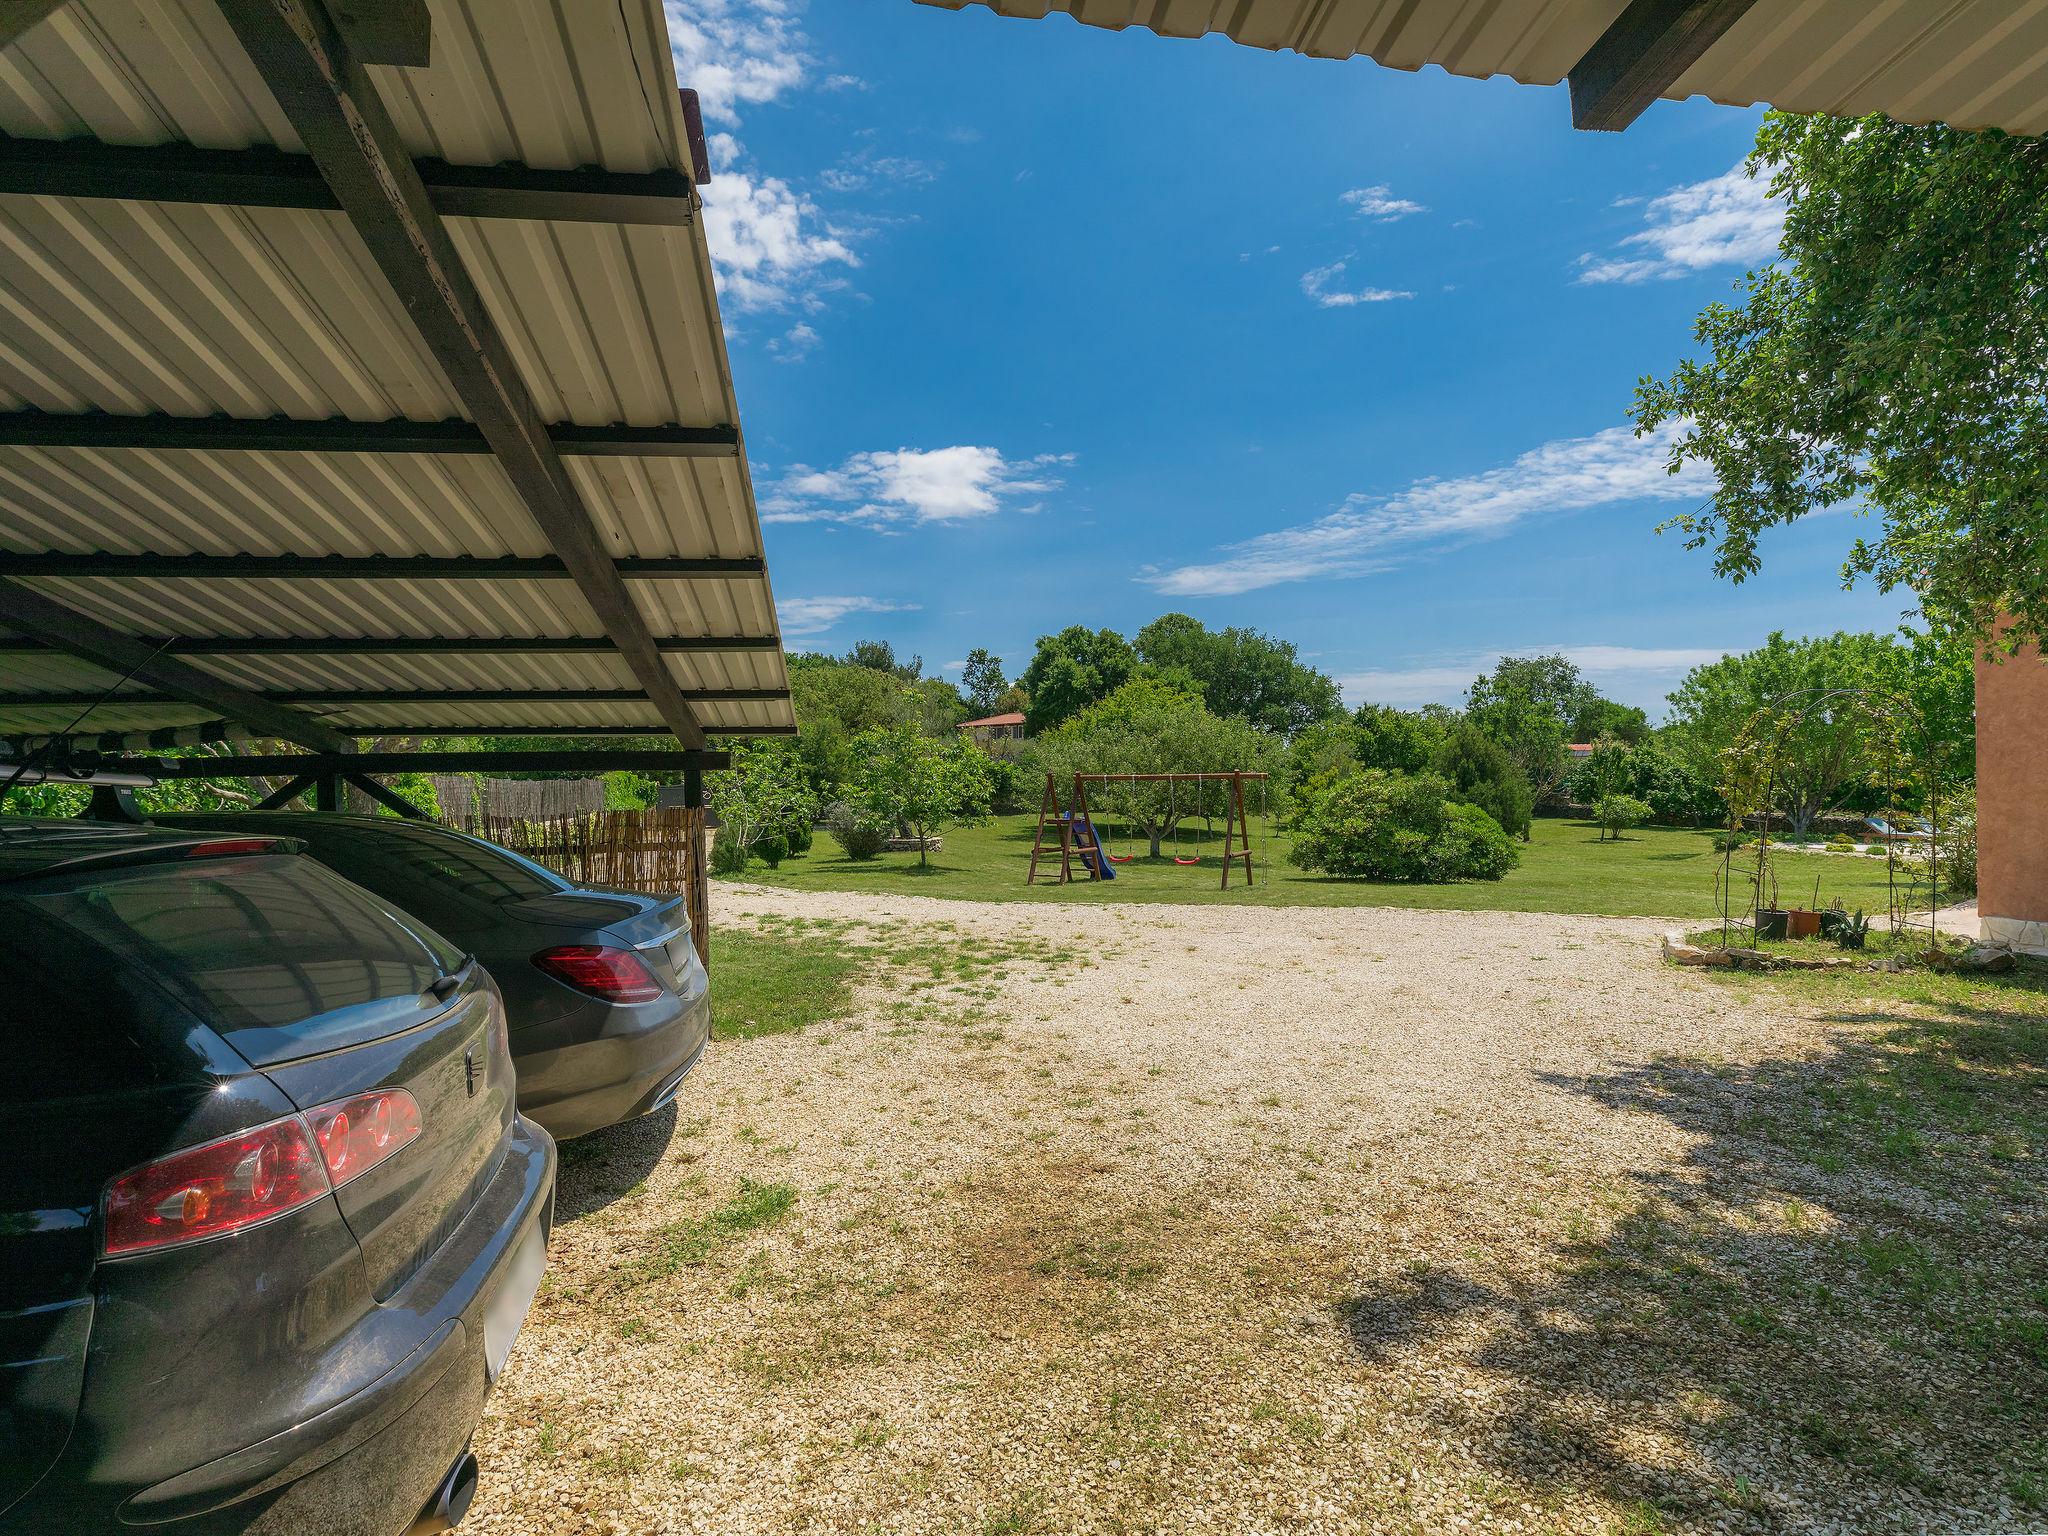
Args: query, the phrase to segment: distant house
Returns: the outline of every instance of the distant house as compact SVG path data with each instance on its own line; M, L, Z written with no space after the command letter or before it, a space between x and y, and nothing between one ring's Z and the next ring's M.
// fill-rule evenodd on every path
M1594 750L1594 743L1568 743L1564 749L1569 759L1574 763L1584 761L1590 758Z
M961 723L958 729L967 733L976 744L984 746L998 740L1021 740L1024 736L1025 715L1020 712L1007 712Z

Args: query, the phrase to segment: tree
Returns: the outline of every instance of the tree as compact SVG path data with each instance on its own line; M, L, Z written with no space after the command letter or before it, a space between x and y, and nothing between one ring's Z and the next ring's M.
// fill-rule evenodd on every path
M1526 777L1505 747L1470 722L1463 722L1442 740L1430 766L1448 785L1447 798L1482 809L1505 831L1526 841L1531 835L1533 793Z
M732 873L745 866L745 854L769 837L786 838L786 830L796 822L808 826L819 805L807 778L803 759L795 744L785 740L738 740L730 746L731 766L706 776L707 796L720 821L718 843L734 851L726 868Z
M1569 740L1568 727L1599 697L1571 662L1560 655L1502 658L1492 673L1480 675L1468 691L1467 719L1506 749L1528 781L1537 804L1554 796L1568 765L1564 747Z
M1784 812L1794 836L1803 836L1813 820L1835 803L1838 792L1877 769L1871 694L1889 698L1909 682L1912 652L1881 635L1844 633L1792 641L1775 631L1762 647L1693 669L1671 696L1666 738L1704 778L1722 779L1724 757L1762 712L1776 709L1783 721L1773 726L1763 749L1775 758L1776 803L1767 808ZM1868 690L1825 699L1828 690Z
M970 650L963 666L961 690L975 717L985 717L1000 712L1001 701L1009 686L1004 676L1000 659L981 646Z
M1027 729L1038 735L1079 714L1089 705L1108 697L1132 677L1140 665L1136 652L1120 634L1107 628L1092 632L1077 625L1038 639L1031 661L1019 681L1028 694Z
M1620 839L1625 831L1641 824L1651 815L1651 808L1645 801L1624 793L1611 793L1601 797L1594 808L1595 819L1601 828L1601 840Z
M2001 610L2016 618L2006 641L2048 641L2048 309L2040 301L2048 239L2048 142L1903 123L1767 114L1748 168L1766 176L1785 213L1779 262L1747 275L1740 303L1709 306L1695 328L1706 354L1638 387L1635 414L1640 433L1675 424L1671 469L1693 459L1712 466L1718 485L1704 509L1672 519L1693 547L1712 546L1718 573L1738 582L1760 569L1760 535L1826 507L1858 504L1879 514L1881 535L1851 544L1843 577L1871 577L1882 590L1909 589L1935 624L1985 638Z
M947 824L986 815L990 796L990 776L984 755L958 734L944 740L925 733L909 720L887 729L865 732L855 743L861 766L854 785L854 797L869 814L899 828L918 842L920 868L928 867L927 839Z
M1639 707L1625 705L1595 694L1577 710L1567 727L1570 740L1575 743L1595 743L1603 737L1611 737L1626 747L1636 745L1650 737L1651 730L1646 711Z
M855 644L841 659L846 665L868 669L889 674L904 682L917 682L922 674L922 658L915 655L906 662L898 662L890 642L875 640L863 640Z
M1207 707L1217 715L1244 719L1260 729L1288 736L1341 709L1341 696L1335 681L1298 661L1294 645L1247 628L1233 627L1214 632L1189 615L1169 612L1148 624L1134 637L1137 654L1149 666L1168 674L1179 668L1196 684Z
M1197 698L1158 679L1141 676L1040 739L1039 761L1063 788L1074 773L1144 773L1187 774L1259 769L1268 757L1269 741L1243 721L1217 717ZM1161 857L1163 841L1190 815L1219 817L1226 813L1223 784L1174 783L1105 784L1090 793L1095 810L1136 826L1147 835L1152 858Z
M896 673L823 655L798 653L787 658L793 700L800 727L798 744L812 787L822 799L832 799L857 770L852 743L862 733L913 719L928 735L954 735L954 727L968 715L957 691L938 678L922 678L907 685Z
M1357 733L1356 756L1361 765L1409 773L1421 771L1431 763L1447 735L1447 723L1428 715L1370 703L1359 706L1352 718Z

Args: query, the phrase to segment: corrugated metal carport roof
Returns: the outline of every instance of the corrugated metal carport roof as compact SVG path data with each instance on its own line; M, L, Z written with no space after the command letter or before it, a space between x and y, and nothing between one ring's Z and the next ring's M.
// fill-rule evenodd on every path
M402 30L419 0L351 0L338 33L318 5L249 0L70 0L0 45L0 334L0 735L57 731L126 668L90 645L59 649L27 618L50 602L159 654L82 727L91 732L146 730L219 719L225 711L164 682L188 669L356 735L480 731L610 734L789 731L795 722L692 173L692 143L658 1L430 0L431 56L424 68L365 62L388 44L355 30L364 15ZM388 116L395 164L413 166L428 205L409 228L403 195L351 137L356 111Z
M1117 29L1138 26L1175 38L1220 33L1247 45L1337 59L1361 56L1408 71L1433 63L1456 75L1552 86L1571 77L1580 126L1620 127L1633 116L1629 101L1702 96L1732 106L1765 103L1792 111L1846 115L1883 114L1901 120L2036 135L2048 130L2048 0L1290 0L921 0L951 10L978 3L1004 15L1035 18L1063 12L1088 25ZM1584 113L1580 102L1620 107L1623 112Z

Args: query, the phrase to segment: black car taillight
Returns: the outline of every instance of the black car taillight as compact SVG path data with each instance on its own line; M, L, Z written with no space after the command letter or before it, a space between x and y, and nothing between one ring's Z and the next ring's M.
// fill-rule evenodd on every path
M418 1103L402 1089L368 1092L173 1153L115 1178L106 1188L104 1254L112 1257L220 1237L281 1217L314 1201L380 1163L421 1134Z
M630 949L598 945L564 945L542 951L533 956L533 963L542 971L580 992L616 1004L645 1003L662 996L664 988L639 955Z

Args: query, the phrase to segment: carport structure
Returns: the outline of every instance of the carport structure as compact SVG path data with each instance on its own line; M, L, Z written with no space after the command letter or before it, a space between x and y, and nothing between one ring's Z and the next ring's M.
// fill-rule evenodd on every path
M161 772L283 773L331 804L341 783L414 767L518 767L529 756L356 751L363 739L458 735L668 738L668 748L578 752L578 766L716 767L708 737L794 732L793 713L697 193L709 174L693 93L678 91L659 0L0 0L0 737L126 748L238 731L307 751L157 763Z

